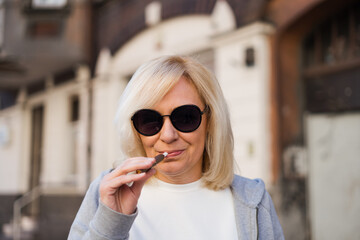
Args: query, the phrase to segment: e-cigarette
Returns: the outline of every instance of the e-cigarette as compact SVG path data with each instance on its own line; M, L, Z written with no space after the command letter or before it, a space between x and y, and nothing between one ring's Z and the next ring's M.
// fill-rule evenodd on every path
M156 156L155 157L155 162L151 167L146 169L142 169L136 170L137 175L138 174L140 173L147 172L155 166L165 158L168 154L169 153L165 152Z

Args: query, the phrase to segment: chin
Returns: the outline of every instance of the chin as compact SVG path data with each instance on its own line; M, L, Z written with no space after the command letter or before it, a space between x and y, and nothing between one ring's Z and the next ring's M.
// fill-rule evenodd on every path
M175 162L165 162L160 165L162 166L158 166L157 171L158 171L163 174L169 173L170 174L175 172L179 172L180 171L181 173L181 166L179 166L179 163L178 163L174 161Z
M160 173L159 174L172 176L177 175L181 175L181 173L185 171L183 164L184 163L182 163L175 161L170 161L168 162L164 162L160 165L158 166L156 170Z

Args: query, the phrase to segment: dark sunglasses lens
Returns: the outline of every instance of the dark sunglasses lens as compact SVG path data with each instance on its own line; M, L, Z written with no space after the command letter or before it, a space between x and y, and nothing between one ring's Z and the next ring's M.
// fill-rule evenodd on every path
M194 131L200 126L201 122L201 112L199 108L195 106L191 105L186 105L177 108L173 111L171 115L171 119L172 123L177 130L184 132L190 132Z
M148 136L154 135L159 132L162 126L162 118L160 114L155 111L146 109L138 111L134 114L133 118L132 118L135 129L141 134Z

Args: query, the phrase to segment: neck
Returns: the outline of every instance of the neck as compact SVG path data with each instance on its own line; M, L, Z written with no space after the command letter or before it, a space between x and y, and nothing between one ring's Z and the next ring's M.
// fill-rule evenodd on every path
M173 184L186 184L194 182L198 180L202 177L202 176L201 172L200 174L185 176L179 176L173 175L175 176L169 175L164 175L158 172L155 175L155 177L164 182L165 182Z

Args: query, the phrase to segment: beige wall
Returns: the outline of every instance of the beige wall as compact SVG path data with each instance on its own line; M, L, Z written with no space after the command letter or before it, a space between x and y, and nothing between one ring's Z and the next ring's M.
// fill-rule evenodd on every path
M229 34L216 40L215 69L229 106L230 111L235 143L235 157L240 170L241 175L251 178L261 178L268 182L270 181L270 114L269 94L270 68L270 56L269 35L273 33L273 28L266 24L258 23L254 23ZM245 66L245 50L250 47L255 50L255 65L251 67Z
M311 231L313 239L360 239L360 223L359 219L360 213L360 140L360 113L348 113L346 114L309 114L305 117L306 121L306 138L308 149L309 179L309 203Z

